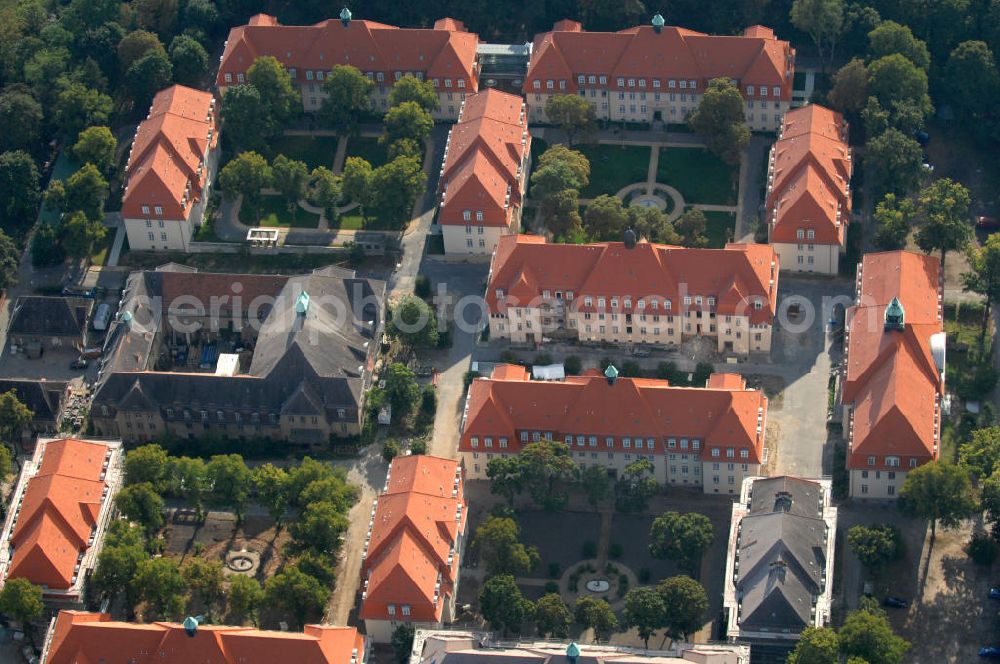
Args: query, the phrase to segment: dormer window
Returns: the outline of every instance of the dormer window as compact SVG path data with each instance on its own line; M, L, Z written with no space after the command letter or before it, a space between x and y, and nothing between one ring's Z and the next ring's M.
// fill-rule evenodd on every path
M505 297L504 290L502 289L496 289L496 296L498 300L503 300Z

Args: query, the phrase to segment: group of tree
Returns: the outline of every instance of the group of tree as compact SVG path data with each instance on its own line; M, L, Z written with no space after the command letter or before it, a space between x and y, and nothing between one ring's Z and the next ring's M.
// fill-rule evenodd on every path
M902 557L903 553L903 542L901 533L898 528L889 524L876 524L871 526L859 525L853 526L848 533L848 541L853 551L863 566L874 574L878 574L889 563Z
M494 628L506 633L520 633L525 622L533 621L538 632L542 637L568 638L570 627L574 622L586 629L593 629L597 638L606 639L618 628L618 619L606 600L588 596L579 597L572 611L558 593L547 593L535 602L525 599L512 573L503 573L490 576L481 588L479 596L479 607L481 615Z
M113 522L94 575L95 586L109 597L125 596L128 606L142 604L153 613L175 617L193 602L198 609L222 611L224 597L230 621L254 619L256 609L263 601L290 614L301 627L307 618L316 616L324 605L335 578L335 557L348 526L346 514L357 500L357 488L347 483L345 471L308 457L288 470L266 463L251 470L237 454L213 456L207 463L198 458L168 456L162 447L151 443L128 452L125 463L125 484L115 501L125 520ZM163 495L184 499L201 519L203 503L233 510L239 523L250 500L265 508L280 530L290 509L297 510L289 530L291 537L283 552L287 562L263 587L255 579L235 574L224 587L220 562L195 559L179 567L172 557L150 558L149 552L157 546L156 534L163 525Z
M566 133L568 145L572 146L575 139L589 139L595 134L597 127L595 107L580 95L551 95L545 103L545 115L550 122L559 126Z
M702 136L709 150L717 155L728 164L737 164L750 139L750 130L746 123L743 97L733 81L722 78L712 79L697 108L687 119L692 130Z
M966 471L979 491L984 520L991 526L993 537L1000 542L1000 426L990 426L972 431L969 439L959 445L959 466ZM966 496L963 485L961 495Z
M799 641L787 660L788 664L837 664L845 661L850 664L863 662L867 664L902 664L911 644L895 634L885 614L871 598L865 598L860 609L849 614L839 630L831 627L807 627L802 633Z
M195 0L184 3L144 0L137 2L74 0L51 7L40 0L27 0L0 7L0 125L7 129L0 133L0 226L6 235L0 237L0 286L9 286L7 235L13 238L15 245L22 244L35 219L41 199L39 165L50 159L49 144L55 138L69 155L85 165L71 188L69 180L45 198L59 211L60 221L39 228L33 245L33 258L41 265L58 263L66 254L78 258L86 257L103 235L101 206L116 156L114 136L108 129L113 123L143 117L154 94L174 82L203 87L208 68L208 51L220 35L219 11L213 0Z
M635 628L647 647L653 633L663 628L670 640L686 639L688 635L695 633L702 627L709 604L707 594L703 586L691 577L681 575L665 579L656 586L642 586L629 590L624 597L624 622L626 626Z
M568 502L568 487L578 478L579 471L566 444L549 440L527 443L518 455L498 455L488 462L486 470L492 493L505 497L512 506L517 496L526 491L535 504L548 510L558 510Z
M491 516L477 528L472 542L473 548L477 553L479 562L484 565L490 575L509 574L516 576L526 576L536 567L540 560L537 548L533 546L527 546L520 541L520 527L512 517Z
M916 229L915 240L918 246L926 253L938 252L943 266L949 253L967 250L973 235L973 226L969 211L971 199L967 187L948 178L941 178L933 181L911 198L905 193L886 193L875 209L874 216L877 227L875 243L880 249L891 250L904 248L912 230Z
M633 230L639 238L652 242L692 247L702 247L707 246L708 241L705 235L707 220L702 210L692 209L685 212L673 222L669 221L667 216L661 209L636 205L625 206L619 197L612 195L600 195L588 204L582 219L582 228L587 239L591 241L621 241L626 228Z

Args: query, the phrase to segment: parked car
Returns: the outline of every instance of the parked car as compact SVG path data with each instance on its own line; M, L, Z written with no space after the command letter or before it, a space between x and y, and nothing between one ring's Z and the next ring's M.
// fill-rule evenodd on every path
M1000 222L996 217L982 216L976 216L976 228L987 231L992 231L1000 229Z
M979 651L979 657L983 658L994 659L1000 659L1000 648L996 647L981 647Z
M1000 600L1000 588L991 588L989 591L989 598L991 599Z
M893 596L886 596L883 601L883 606L890 608L908 608L909 604L908 600Z
M84 358L78 358L71 363L70 368L74 370L79 370L87 368L89 364L88 360Z

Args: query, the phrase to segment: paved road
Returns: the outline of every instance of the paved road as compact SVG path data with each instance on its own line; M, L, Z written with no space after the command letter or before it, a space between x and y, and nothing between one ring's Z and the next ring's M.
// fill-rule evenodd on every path
M739 242L752 242L758 220L759 209L763 202L761 185L766 177L766 167L765 158L774 141L773 137L760 135L752 135L748 148L744 151L741 162L739 196L737 226L734 237Z
M769 408L768 419L777 434L768 447L776 445L776 462L774 474L789 474L804 477L817 477L830 473L831 448L827 444L827 428L828 384L832 367L840 362L840 349L834 349L827 322L831 314L831 298L838 296L849 297L853 286L849 280L783 276L779 282L779 302L793 296L804 298L815 312L811 325L804 325L810 314L805 312L797 321L806 329L800 330L793 325L782 324L780 315L775 329L770 360L772 371L761 372L780 376L786 381L780 408ZM740 372L748 373L741 364Z

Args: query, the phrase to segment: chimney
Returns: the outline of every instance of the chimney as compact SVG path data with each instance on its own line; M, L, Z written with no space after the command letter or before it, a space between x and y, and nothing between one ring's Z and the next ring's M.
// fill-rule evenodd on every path
M660 34L665 24L665 21L661 14L657 13L652 19L652 23L654 30L657 34Z
M636 246L637 238L635 231L630 228L625 230L623 237L623 241L625 248L631 250Z
M607 380L609 386L613 386L619 374L618 370L616 368L613 364L609 364L604 373Z
M340 13L339 17L343 25L343 27L347 28L352 18L352 14L350 10L345 6Z

